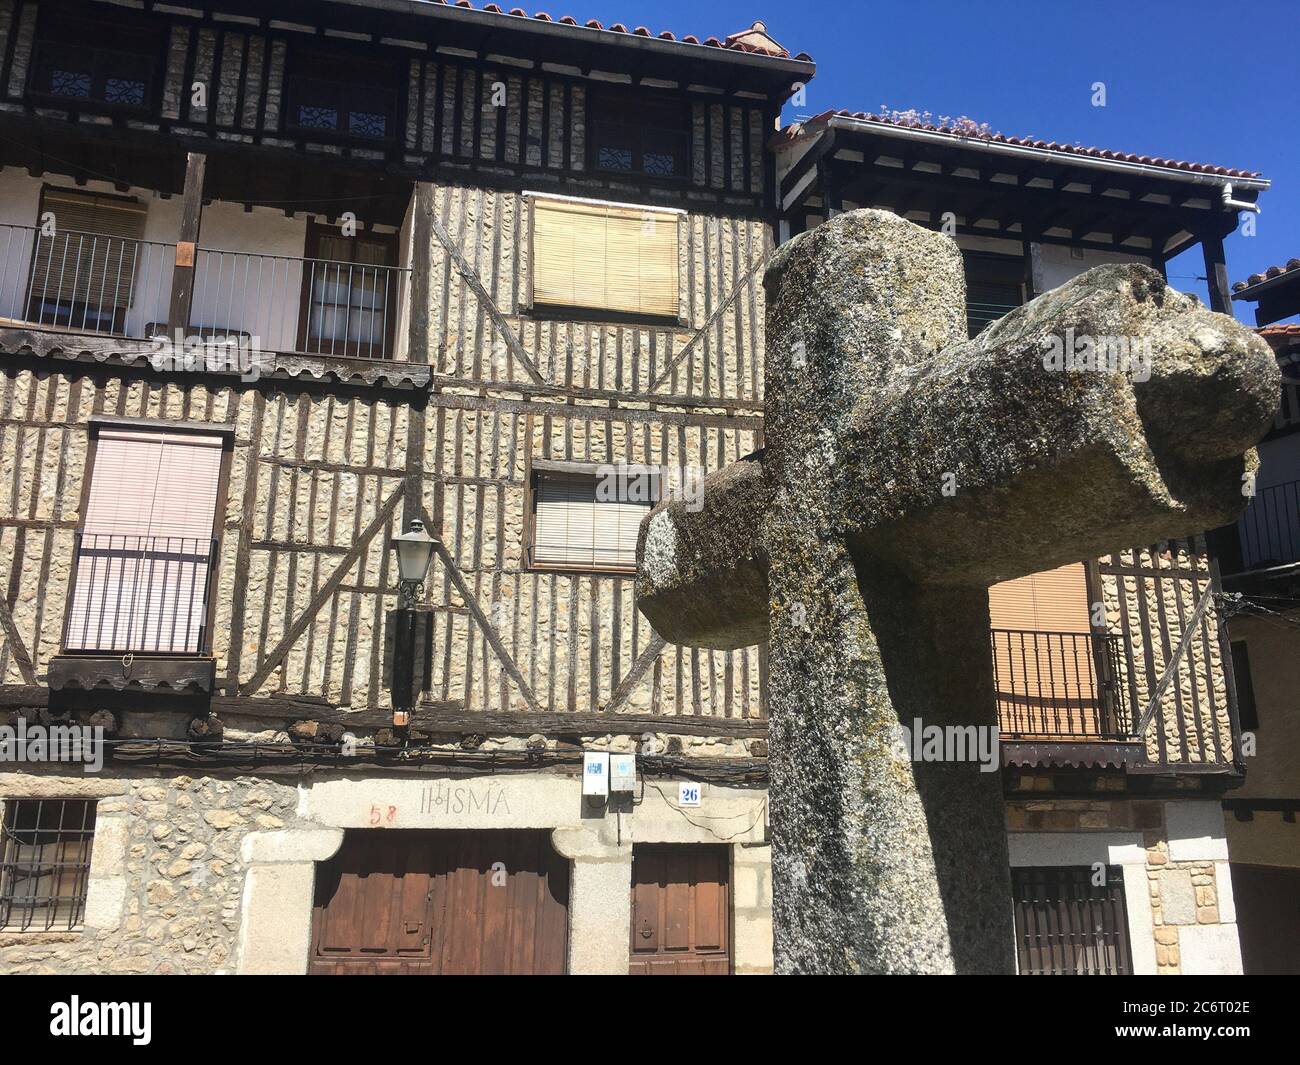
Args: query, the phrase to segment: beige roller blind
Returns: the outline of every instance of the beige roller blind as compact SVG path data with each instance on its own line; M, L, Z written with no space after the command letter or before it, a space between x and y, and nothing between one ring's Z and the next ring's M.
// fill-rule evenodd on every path
M533 562L539 565L556 565L598 569L634 569L636 564L636 547L640 523L649 509L649 504L598 500L596 492L597 478L578 475L539 473L536 480Z
M99 309L129 307L145 224L145 206L135 201L71 190L46 189L42 196L29 290L33 303L72 302L88 303ZM43 215L54 214L54 236L46 236L41 230Z
M69 610L66 650L156 653L196 653L202 649L213 531L224 444L221 436L113 429L99 431L84 522L79 541L73 599Z
M678 215L674 212L631 205L611 205L533 196L532 284L534 305L596 309L649 316L675 318L678 314Z

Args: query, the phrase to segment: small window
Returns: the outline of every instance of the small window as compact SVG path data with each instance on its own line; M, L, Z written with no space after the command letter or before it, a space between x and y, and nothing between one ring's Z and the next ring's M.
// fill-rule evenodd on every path
M142 111L151 108L162 51L162 36L159 28L137 24L128 12L116 11L111 22L62 15L43 18L35 48L30 87L32 93L68 104L90 104L113 110Z
M124 333L127 313L138 290L138 275L144 271L149 246L143 243L146 207L134 198L47 187L42 192L35 231L26 315L29 321L103 333ZM43 225L49 215L54 219L52 233ZM152 265L156 271L162 264L155 260Z
M597 311L638 318L677 320L679 312L678 212L654 208L534 195L532 202L532 301L535 310Z
M79 929L84 918L96 813L95 801L63 799L9 799L4 802L4 818L0 833L0 932L50 931L63 932Z
M1237 697L1239 724L1243 731L1256 731L1260 726L1247 642L1243 640L1231 642L1231 651L1232 665Z
M287 126L305 135L319 135L331 139L339 137L383 142L393 139L396 123L396 94L392 68L384 64L338 54L299 49L291 54L287 79Z
M687 103L600 91L591 95L589 121L591 136L592 167L598 170L663 178L682 178L688 173L690 136L690 113Z
M1129 975L1132 971L1122 871L1119 866L1106 866L1104 884L1096 884L1097 874L1091 866L1071 867L1018 867L1011 869L1018 968L1020 975Z
M975 337L989 325L1025 302L1024 261L1016 257L963 251L967 294L968 335Z
M593 465L590 472L568 469L538 469L535 464L532 474L530 564L537 568L630 573L636 570L636 552L640 523L650 509L651 501L628 501L607 497L606 485Z
M204 652L208 642L208 587L215 556L214 525L227 438L221 435L114 427L99 427L94 439L94 454L84 522L76 537L76 552L71 596L65 627L64 649L71 652L196 655Z
M346 238L337 227L309 223L302 283L302 311L298 342L300 351L326 355L369 358L391 358L393 353L398 306L397 234L364 234Z

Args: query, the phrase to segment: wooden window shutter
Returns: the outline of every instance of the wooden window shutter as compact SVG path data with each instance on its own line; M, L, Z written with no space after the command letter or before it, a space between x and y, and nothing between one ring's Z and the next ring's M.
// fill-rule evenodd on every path
M69 650L193 653L201 650L207 607L207 584L212 558L212 538L223 458L222 436L106 428L98 433L85 517L81 534L64 647Z
M39 215L54 214L56 235L49 237L37 232L29 290L34 303L87 303L99 308L129 308L133 294L140 241L144 235L146 207L137 201L70 190L44 189Z
M597 498L597 479L593 476L539 473L536 481L533 559L534 564L568 566L606 570L631 570L636 566L636 549L640 523L648 511L646 503L601 500Z
M679 313L678 280L678 213L633 205L602 204L556 198L532 197L533 209L533 305L594 309L652 317L676 318Z

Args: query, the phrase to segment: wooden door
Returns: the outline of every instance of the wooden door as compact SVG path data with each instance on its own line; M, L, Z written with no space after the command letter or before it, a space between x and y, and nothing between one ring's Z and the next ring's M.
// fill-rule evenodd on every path
M315 974L447 975L498 974L560 974L566 969L569 864L551 848L548 832L520 831L349 831L337 856L317 867L310 973Z
M631 953L630 974L635 975L727 975L731 970L729 855L726 845L696 844L638 844L633 852Z

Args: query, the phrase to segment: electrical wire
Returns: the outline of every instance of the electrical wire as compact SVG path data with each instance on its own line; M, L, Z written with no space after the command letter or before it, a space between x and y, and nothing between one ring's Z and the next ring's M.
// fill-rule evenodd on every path
M650 786L658 792L669 807L681 815L689 824L708 833L721 842L730 842L751 832L765 814L767 807L767 798L760 801L756 813L746 826L727 836L721 835L708 825L699 823L691 818L683 808L671 802L667 794L654 781L649 781ZM706 820L722 821L733 820L747 816L744 812L730 815L698 815Z

